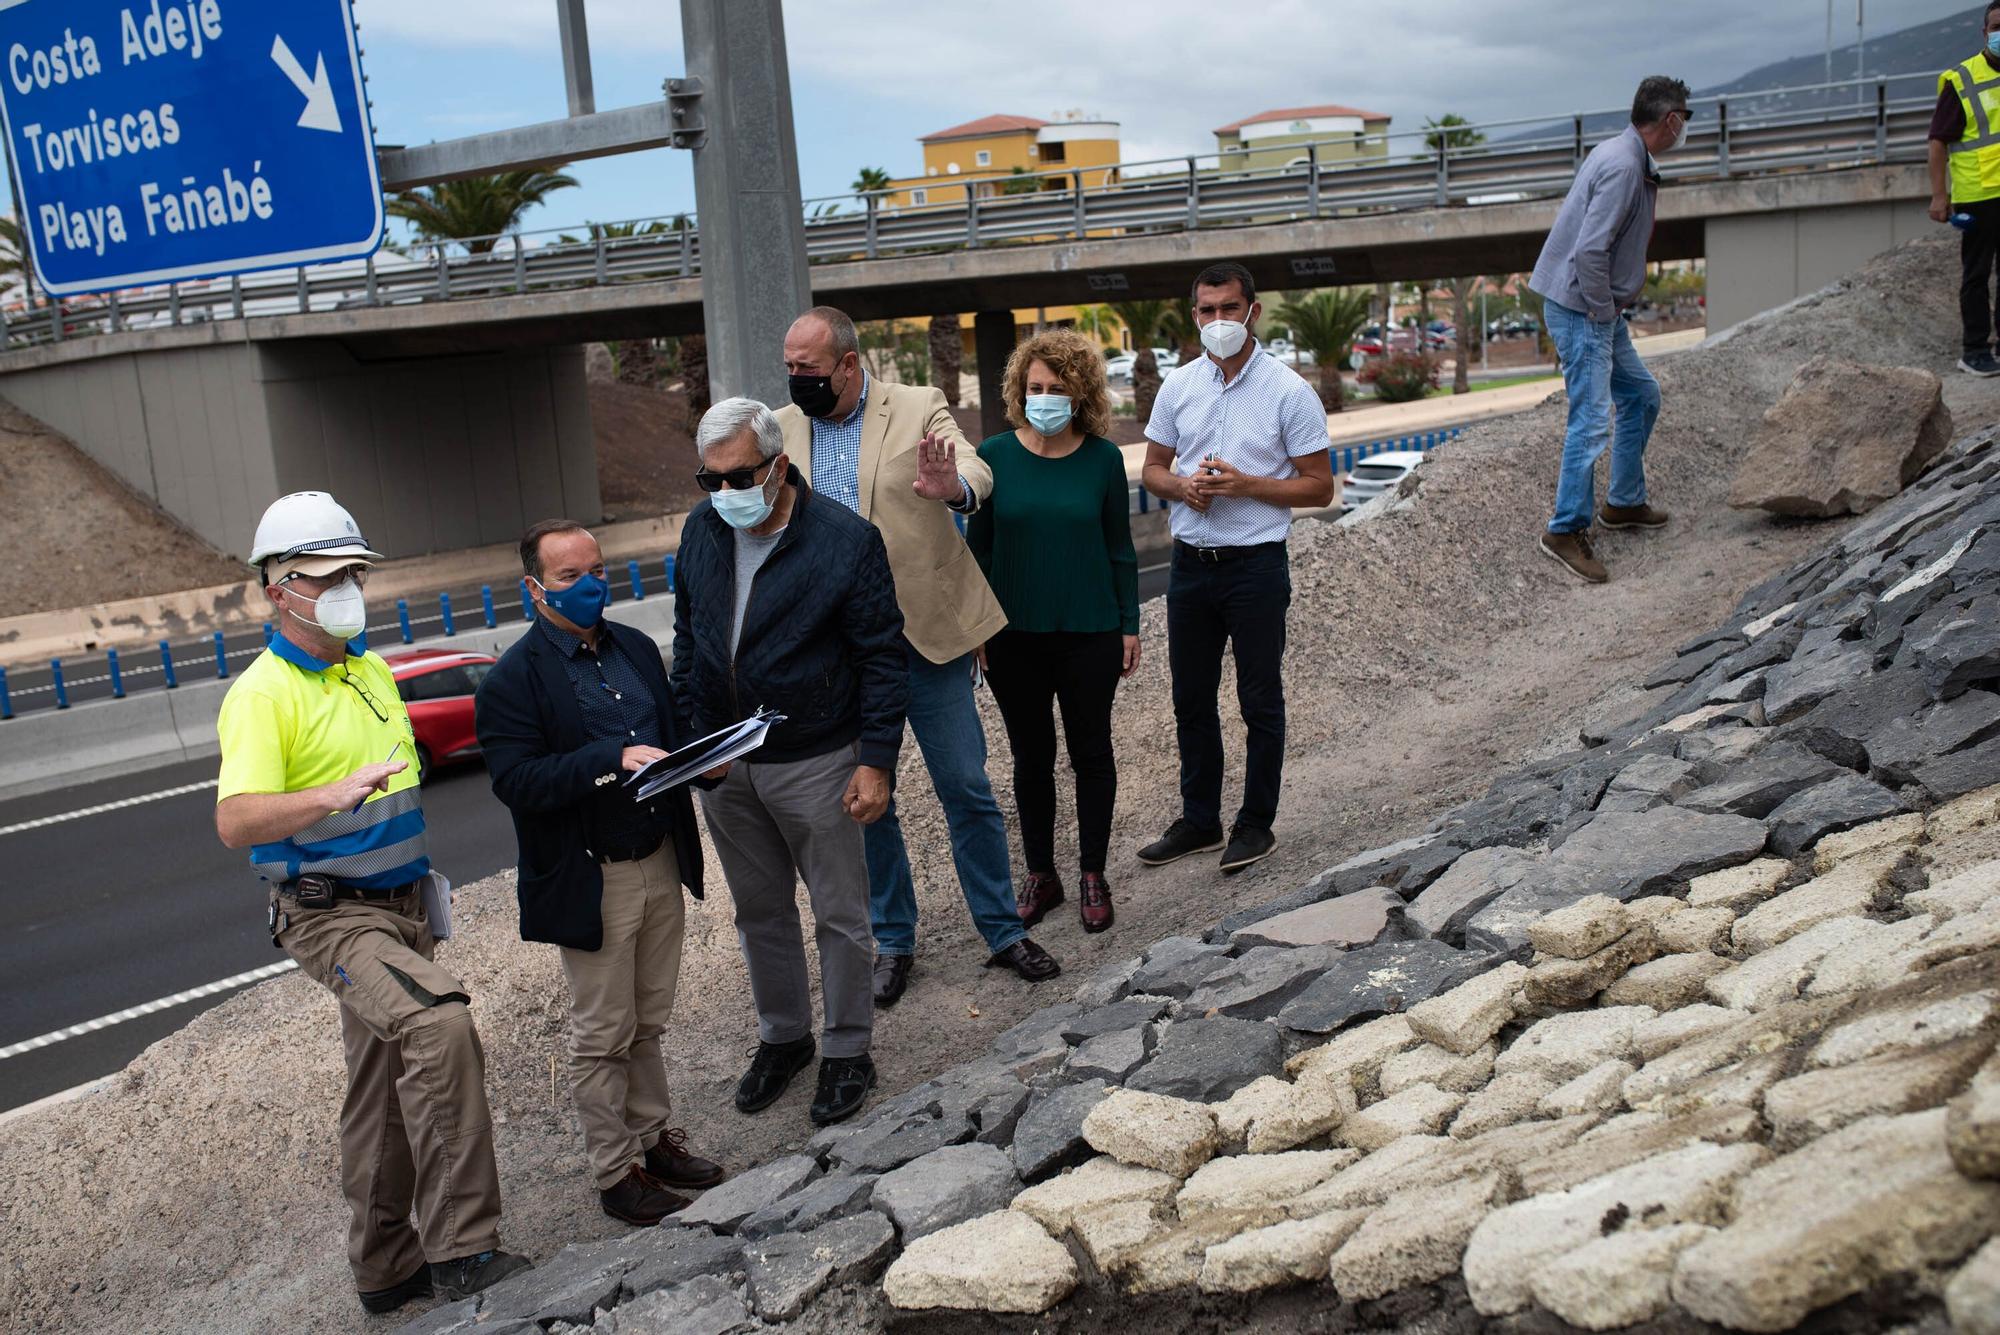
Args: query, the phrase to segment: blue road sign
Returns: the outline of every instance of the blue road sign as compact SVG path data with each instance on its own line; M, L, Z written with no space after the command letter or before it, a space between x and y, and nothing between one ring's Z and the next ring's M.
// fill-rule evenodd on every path
M383 217L379 176L349 0L0 0L0 107L21 215L37 272L49 292L64 295L366 256L380 245Z

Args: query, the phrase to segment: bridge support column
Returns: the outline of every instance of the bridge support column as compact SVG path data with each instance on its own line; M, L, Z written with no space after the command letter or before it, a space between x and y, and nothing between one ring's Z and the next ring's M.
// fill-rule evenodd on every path
M975 354L978 372L982 433L986 438L1006 430L1008 426L1003 399L1003 375L1007 361L1016 344L1016 328L1012 310L977 312L974 321Z
M744 394L775 406L788 402L781 348L788 325L812 304L803 231L803 213L785 41L780 0L681 0L687 73L702 80L703 144L693 152L708 357L713 399Z

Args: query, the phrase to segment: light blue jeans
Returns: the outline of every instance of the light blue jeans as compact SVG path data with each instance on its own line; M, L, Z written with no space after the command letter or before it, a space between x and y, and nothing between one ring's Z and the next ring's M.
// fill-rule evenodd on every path
M1660 409L1661 397L1657 382L1637 354L1623 318L1601 323L1551 300L1544 303L1545 323L1562 362L1568 401L1568 422L1554 513L1547 530L1554 534L1581 532L1593 526L1595 506L1595 463L1610 444L1611 460L1608 505L1635 508L1646 503L1643 456Z
M990 953L999 953L1025 936L1013 896L1006 829L986 772L987 746L973 694L970 655L939 666L905 645L910 668L909 720L947 821L958 879L970 914ZM888 955L913 955L918 908L896 800L893 795L886 814L863 831L877 953Z

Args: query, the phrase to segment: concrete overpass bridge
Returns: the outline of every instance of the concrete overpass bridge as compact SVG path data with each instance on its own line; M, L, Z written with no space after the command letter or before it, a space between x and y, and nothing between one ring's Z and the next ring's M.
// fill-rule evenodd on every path
M369 519L371 539L400 554L504 541L545 513L595 514L599 500L581 350L588 341L694 333L702 330L699 223L680 219L572 243L533 233L405 257L46 305L10 324L0 362L0 393L51 424L218 547L240 549L262 504L289 489L328 486ZM1222 173L1200 158L1124 165L1102 189L1050 172L1023 193L892 212L874 195L808 202L807 242L815 297L866 319L973 313L987 411L998 408L994 380L1014 337L1013 308L1179 296L1204 263L1238 259L1273 291L1528 269L1579 160L1604 133L1591 115L1483 126L1484 143L1434 146L1404 135L1375 154L1321 158L1317 144L1282 171ZM1888 81L1867 81L1847 108L1787 111L1794 89L1707 102L1684 149L1666 162L1652 257L1708 260L1710 325L1717 328L1818 287L1878 252L1929 229L1923 157L1930 98L1891 100Z

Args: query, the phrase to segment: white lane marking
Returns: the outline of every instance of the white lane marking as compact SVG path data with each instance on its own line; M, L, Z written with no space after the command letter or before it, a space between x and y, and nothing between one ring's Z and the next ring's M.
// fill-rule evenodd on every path
M0 1048L0 1061L51 1046L196 1000L252 984L297 969L297 962L288 959L283 961L187 990L101 1017Z
M0 837L54 825L112 811L214 788L218 781L210 779L59 814L0 827Z

